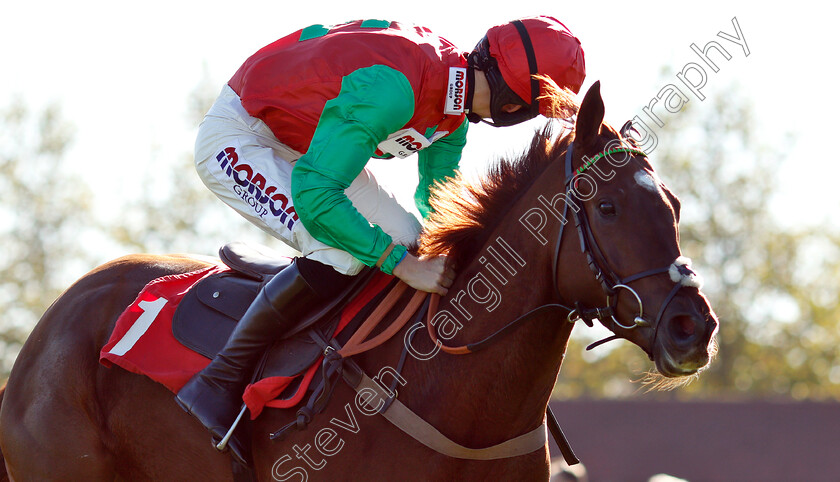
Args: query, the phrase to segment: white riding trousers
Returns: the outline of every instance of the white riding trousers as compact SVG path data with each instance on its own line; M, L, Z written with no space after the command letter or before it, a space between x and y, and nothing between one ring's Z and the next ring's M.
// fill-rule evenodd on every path
M313 238L298 219L291 196L291 175L294 162L302 155L278 141L269 128L262 120L250 116L242 106L238 95L226 85L200 125L195 148L196 168L204 184L223 201L255 225L299 251L306 257L330 265L343 274L356 275L364 265L347 252L327 245ZM394 242L406 246L416 242L421 228L416 218L398 203L391 192L380 186L370 171L366 167L345 191L353 206L372 224L376 224L392 237Z

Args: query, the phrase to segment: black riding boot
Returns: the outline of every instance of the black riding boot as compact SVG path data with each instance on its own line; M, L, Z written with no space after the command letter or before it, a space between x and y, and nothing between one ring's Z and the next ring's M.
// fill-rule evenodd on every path
M207 367L190 379L179 391L176 398L177 403L210 430L215 441L220 441L231 427L242 407L242 394L251 377L254 367L267 348L281 335L291 328L298 320L301 315L327 295L332 295L345 286L351 277L338 274L332 267L300 257L269 281L262 289L235 328L225 346ZM231 448L241 457L237 446ZM307 280L318 280L317 286Z

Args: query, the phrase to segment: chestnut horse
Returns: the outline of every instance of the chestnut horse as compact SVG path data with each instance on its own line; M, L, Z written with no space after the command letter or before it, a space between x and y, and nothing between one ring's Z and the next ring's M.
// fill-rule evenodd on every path
M410 323L387 343L353 358L371 377L397 362L407 345L409 354L401 373L398 400L454 442L473 448L488 447L534 430L542 424L575 319L598 319L609 329L646 351L663 377L685 377L707 366L718 322L685 263L679 263L678 228L679 202L656 177L650 164L630 140L603 122L604 108L597 82L581 102L574 133L555 140L547 129L537 134L529 150L515 162L501 162L477 185L456 179L436 192L435 213L421 239L420 254L447 253L460 273L448 295L439 300L435 331L438 342ZM196 270L208 264L186 256L133 255L107 263L81 278L50 306L20 352L6 388L0 412L0 445L11 480L232 480L229 454L215 451L204 428L176 405L171 391L145 377L98 364L99 354L120 314L151 279ZM324 412L314 417L307 429L292 432L282 441L271 441L268 436L295 417L289 411L268 409L251 424L250 435L257 480L549 480L548 445L525 455L484 461L445 456L426 447L380 416L364 411L351 387L340 382ZM472 353L450 354L441 346L472 346ZM574 108L572 100L558 94L558 101ZM522 322L502 329L516 318ZM474 344L499 332L486 343Z

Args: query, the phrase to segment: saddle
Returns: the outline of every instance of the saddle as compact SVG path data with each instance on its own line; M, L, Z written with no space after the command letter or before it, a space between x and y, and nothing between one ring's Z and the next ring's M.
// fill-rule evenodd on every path
M291 264L291 260L272 253L266 248L260 248L238 242L225 245L219 251L220 259L232 270L209 276L201 281L186 294L175 312L172 322L173 335L181 344L202 355L211 359L222 350L235 327L262 287L275 275ZM377 271L372 268L368 268L357 276L343 294L323 306L314 307L305 314L292 329L280 335L267 352L255 375L265 377L272 376L293 377L302 373L313 364L322 353L322 349L314 340L308 330L313 330L327 340L331 338L338 324L340 311L345 302L358 294Z

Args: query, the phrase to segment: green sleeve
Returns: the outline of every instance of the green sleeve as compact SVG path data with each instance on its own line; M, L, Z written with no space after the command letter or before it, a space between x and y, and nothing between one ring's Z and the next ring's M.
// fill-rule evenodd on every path
M465 118L463 123L456 130L445 137L435 142L427 148L419 151L418 156L419 181L414 198L416 207L423 217L427 218L431 212L429 200L431 189L435 182L442 182L448 177L454 177L460 161L462 151L466 143L466 135L468 127L468 122Z
M404 74L381 64L357 70L343 78L339 95L326 103L307 153L297 161L292 172L292 195L296 212L306 228L314 238L326 244L346 251L368 266L374 266L393 240L379 226L370 224L354 207L344 191L364 168L380 142L405 125L413 115L415 105L413 89ZM397 245L381 266L382 271L390 274L407 248Z

